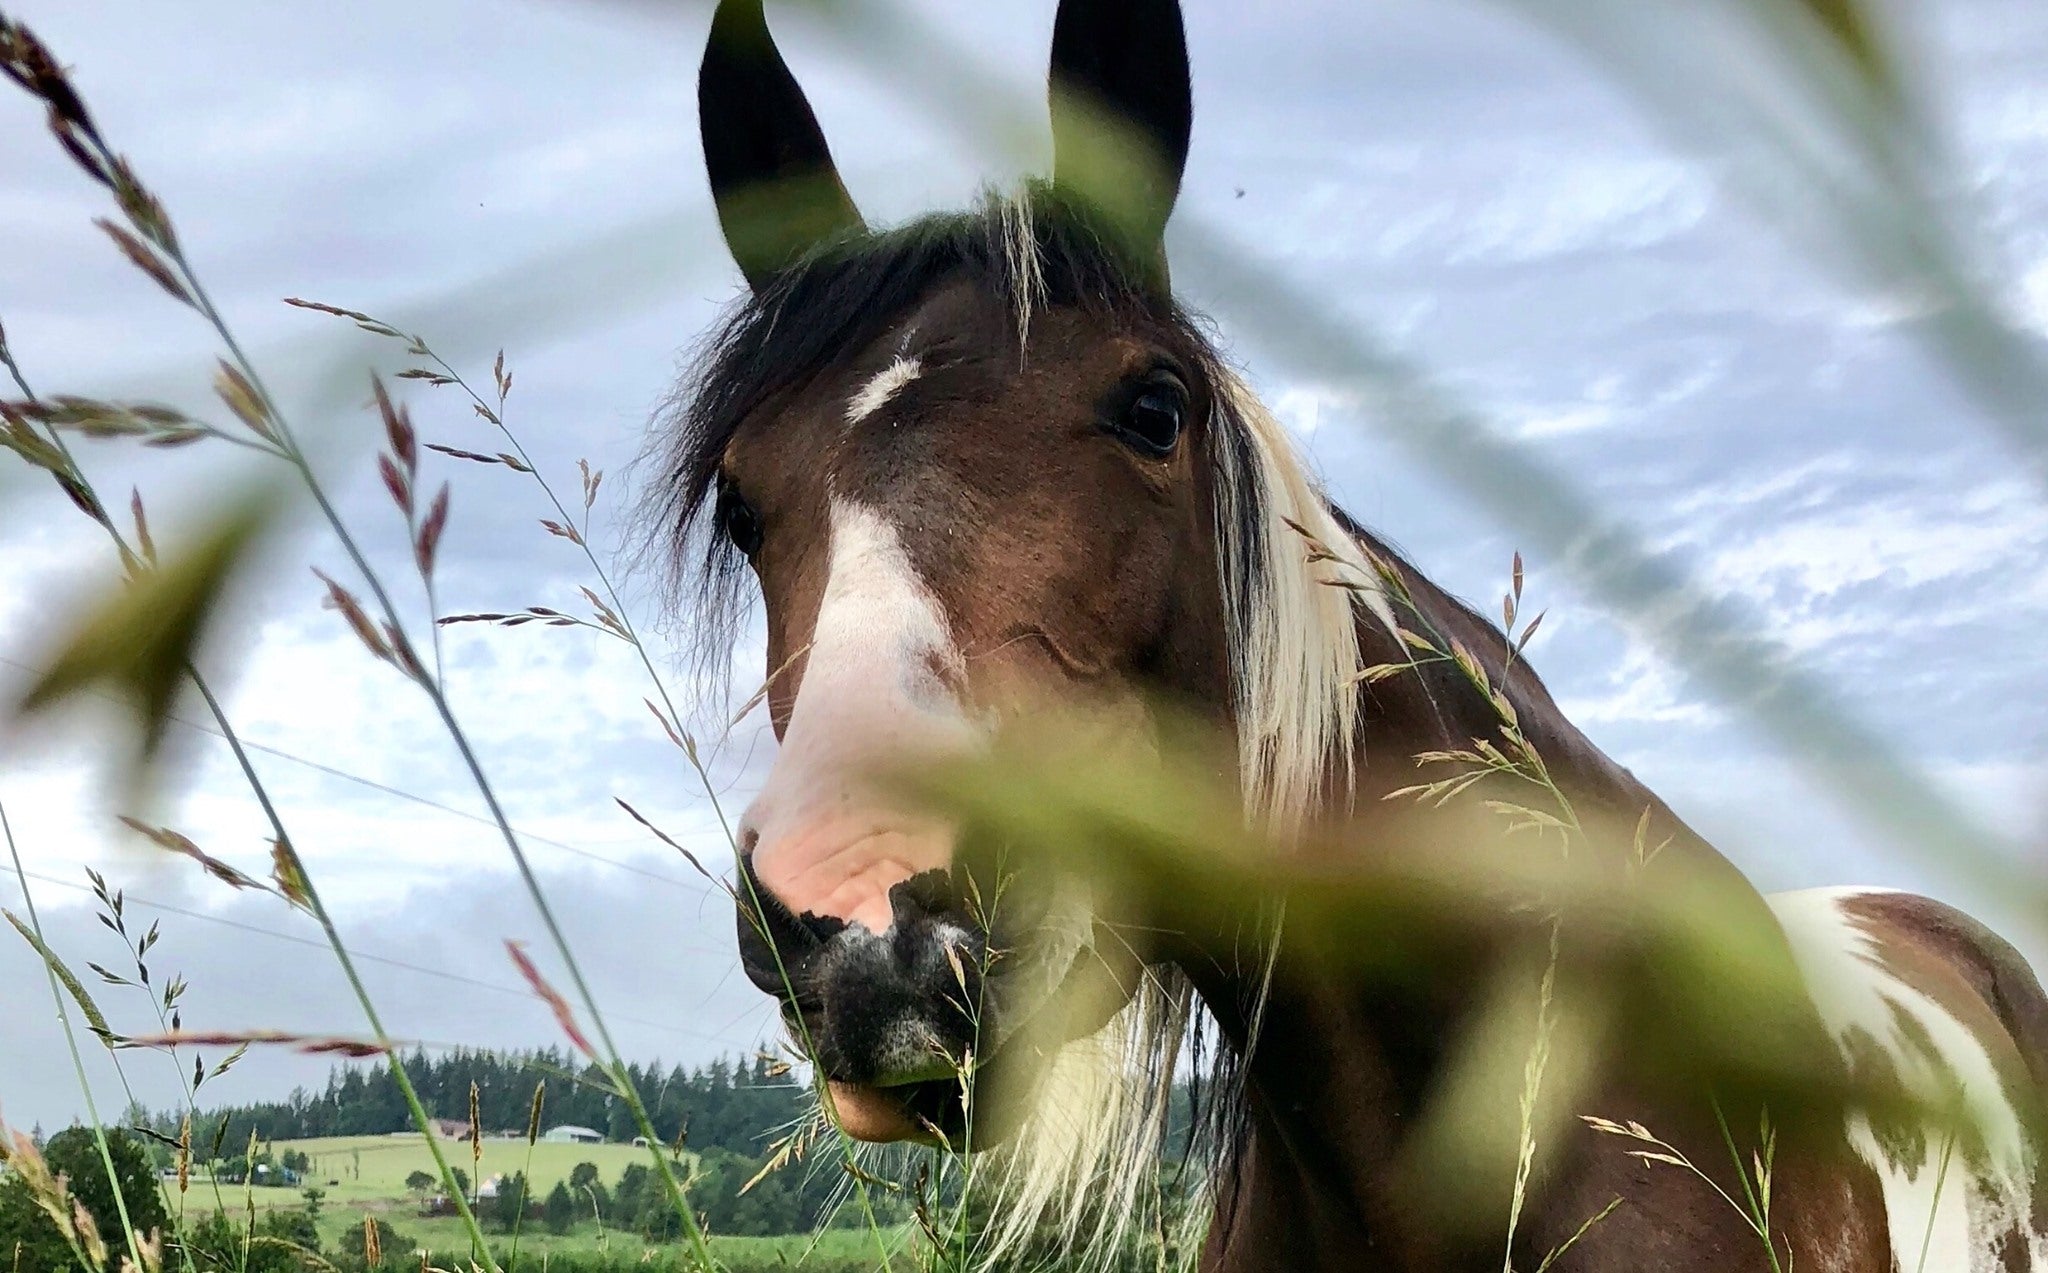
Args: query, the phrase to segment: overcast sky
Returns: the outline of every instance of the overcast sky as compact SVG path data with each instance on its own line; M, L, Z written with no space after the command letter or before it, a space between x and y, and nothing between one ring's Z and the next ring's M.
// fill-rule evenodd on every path
M1193 6L1188 14L1198 103L1185 221L1242 246L1335 318L1424 364L1510 443L1561 472L1752 622L2013 846L2043 845L2048 697L2048 499L1915 340L1914 310L1860 293L1818 265L1577 53L1493 7L1433 0ZM337 7L226 0L36 0L11 6L70 63L103 128L168 204L203 274L310 434L349 517L399 580L407 569L373 466L364 369L392 352L347 325L280 306L292 294L392 315L483 382L501 345L516 376L509 420L558 486L573 493L579 456L608 472L592 533L609 561L632 532L630 463L685 351L739 285L714 231L696 146L693 77L709 6L368 0ZM209 663L339 921L396 1036L503 1048L556 1042L549 1015L519 987L500 943L540 935L500 843L421 697L358 649L305 567L342 568L334 544L309 529L277 547ZM1550 607L1535 659L1573 716L1770 889L1856 881L1908 886L1961 902L2044 954L2043 926L1936 852L1901 853L1803 778L1802 759L1721 707L1461 480L1457 460L1409 453L1356 394L1290 368L1287 349L1220 303L1199 263L1175 277L1304 441L1337 497L1454 591L1491 606L1517 547L1528 553L1531 603ZM646 676L626 647L584 629L451 630L448 684L630 1055L696 1061L770 1036L769 1005L735 974L729 906L611 803L628 798L716 866L728 860L707 803L645 710ZM266 898L235 897L117 831L93 737L105 718L0 739L0 792L55 945L76 965L120 960L82 889L88 864L131 891L134 916L165 921L154 971L188 976L187 1026L360 1034L363 1020L309 922ZM998 145L984 107L1034 93L1051 25L1052 0L915 6L978 59L970 76L929 47L864 48L773 4L770 11L871 222L956 204L1043 161L1044 139ZM0 95L0 324L38 391L146 395L203 407L212 347L202 329L119 260L91 226L101 195L60 157L26 98ZM2009 304L2037 331L2048 327L2048 10L2002 0L1943 0L1914 29ZM440 573L445 610L574 607L582 559L536 524L548 509L521 477L432 462L458 485ZM68 607L111 577L106 545L48 486L0 465L0 689L40 662ZM37 963L0 933L0 1109L13 1123L58 1125L82 1111ZM260 875L266 827L216 738L181 730L176 785L150 815ZM94 444L86 463L106 493L142 486L161 539L201 512L248 466L204 447L169 455ZM429 440L499 449L450 389L410 395ZM215 1099L272 1098L326 1066L274 1054L248 1060ZM773 749L750 723L733 732L717 777L735 810ZM128 1075L145 1100L169 1103L177 1076L157 1058L133 1058ZM110 988L101 997L123 1029L150 1028L147 1005ZM660 617L646 577L625 576L650 630ZM739 685L764 674L753 641L735 657ZM105 1104L123 1099L104 1060L89 1057ZM664 674L688 625L661 624Z

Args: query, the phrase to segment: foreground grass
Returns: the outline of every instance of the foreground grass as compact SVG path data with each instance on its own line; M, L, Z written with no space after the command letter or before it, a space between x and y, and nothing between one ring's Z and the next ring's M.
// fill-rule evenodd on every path
M726 1264L741 1268L787 1266L798 1269L809 1263L875 1262L875 1237L865 1228L830 1229L818 1234L753 1237L711 1235L712 1253ZM659 1270L695 1268L689 1248L677 1242L650 1244L631 1234L604 1228L586 1219L561 1236L549 1233L536 1223L520 1235L521 1265L527 1258L609 1255L623 1267ZM407 1212L370 1210L429 1253L437 1267L467 1256L468 1232L457 1217L417 1218ZM318 1223L323 1250L336 1250L345 1236L361 1227L364 1208L327 1207ZM912 1239L908 1229L884 1230L890 1249L900 1249ZM510 1236L493 1236L494 1245L509 1246Z

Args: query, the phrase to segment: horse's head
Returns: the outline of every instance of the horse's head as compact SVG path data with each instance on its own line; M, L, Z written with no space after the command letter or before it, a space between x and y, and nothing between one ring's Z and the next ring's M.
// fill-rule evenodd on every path
M1169 294L1162 237L1187 149L1190 113L1184 37L1175 3L1062 3L1052 53L1055 178L972 211L871 234L838 179L814 117L769 37L758 0L725 0L699 81L705 152L726 238L753 292L714 341L682 406L669 465L671 520L705 543L707 577L743 588L750 572L766 605L768 708L782 748L740 825L742 951L749 978L776 996L827 1080L841 1125L864 1140L962 1135L962 1072L1036 1074L1047 1051L1099 1028L1139 990L1146 955L1072 885L1022 872L997 884L959 868L953 830L876 775L975 750L1006 718L1054 704L1119 745L1146 746L1161 695L1234 723L1244 702L1297 701L1303 682L1346 671L1273 630L1349 628L1337 591L1273 580L1261 563L1306 552L1284 524L1329 517L1297 472L1276 462L1272 427ZM1252 745L1252 766L1272 765L1272 739ZM1350 725L1335 717L1311 725L1317 739Z

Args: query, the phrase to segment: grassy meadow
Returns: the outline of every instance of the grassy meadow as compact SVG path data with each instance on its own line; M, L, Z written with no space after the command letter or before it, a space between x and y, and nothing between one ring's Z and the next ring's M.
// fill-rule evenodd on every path
M409 1134L320 1138L274 1142L270 1148L278 1155L294 1151L306 1154L311 1164L305 1184L323 1190L329 1205L347 1206L385 1203L411 1208L415 1200L404 1183L415 1172L439 1175L423 1135ZM600 1180L614 1183L628 1165L648 1162L648 1150L627 1145L558 1143L485 1139L481 1158L473 1167L468 1142L442 1142L447 1159L481 1181L496 1175L527 1174L532 1195L537 1201L583 1161L597 1165ZM299 1206L301 1202L297 1189L271 1188L256 1191L258 1204Z
M335 1251L370 1216L387 1223L429 1255L437 1266L467 1257L471 1239L459 1216L422 1217L419 1198L406 1188L405 1179L419 1171L436 1174L424 1137L407 1134L279 1140L269 1146L274 1154L306 1153L312 1168L300 1188L258 1188L250 1195L258 1211L301 1209L305 1186L322 1191L318 1228L323 1250ZM480 1179L526 1171L536 1200L583 1162L595 1164L603 1181L615 1181L628 1166L648 1161L646 1149L617 1144L565 1144L486 1139L475 1173ZM647 1243L634 1235L604 1226L586 1212L566 1234L552 1234L536 1220L518 1234L517 1245L526 1258L609 1256L639 1269L662 1270L700 1267L686 1248L674 1243ZM863 1228L840 1228L815 1234L771 1237L716 1235L709 1238L714 1255L733 1268L791 1267L875 1259L877 1235ZM468 1142L443 1142L443 1152L466 1171L472 1170ZM911 1234L893 1229L881 1235L888 1251L902 1250ZM512 1235L496 1234L491 1241L500 1248L511 1245ZM245 1196L240 1186L223 1186L235 1202Z
M876 1236L864 1229L842 1227L817 1234L770 1237L714 1235L708 1239L712 1253L724 1266L741 1269L787 1267L833 1266L851 1261L877 1263ZM702 1268L687 1247L676 1243L648 1244L624 1233L583 1220L565 1235L552 1235L537 1223L518 1237L523 1266L526 1258L609 1255L620 1264L639 1270L669 1271ZM462 1267L470 1251L468 1234L458 1218L421 1219L364 1208L329 1208L318 1224L324 1250L336 1250L347 1235L360 1228L364 1213L378 1216L429 1254L434 1267ZM904 1250L911 1235L900 1230L882 1235L891 1253ZM510 1246L509 1236L493 1236L493 1245L501 1250Z

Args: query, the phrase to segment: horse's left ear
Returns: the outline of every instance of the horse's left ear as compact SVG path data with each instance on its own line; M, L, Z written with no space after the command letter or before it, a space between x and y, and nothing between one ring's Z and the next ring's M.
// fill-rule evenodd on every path
M1189 65L1179 0L1061 0L1055 24L1049 78L1056 189L1097 212L1143 270L1165 283L1164 230L1176 199L1190 144L1192 109Z
M761 0L719 0L698 79L700 129L707 170L725 241L752 288L758 293L782 270L820 243L848 236L864 228L861 216L840 179L820 127L800 87L772 40Z

